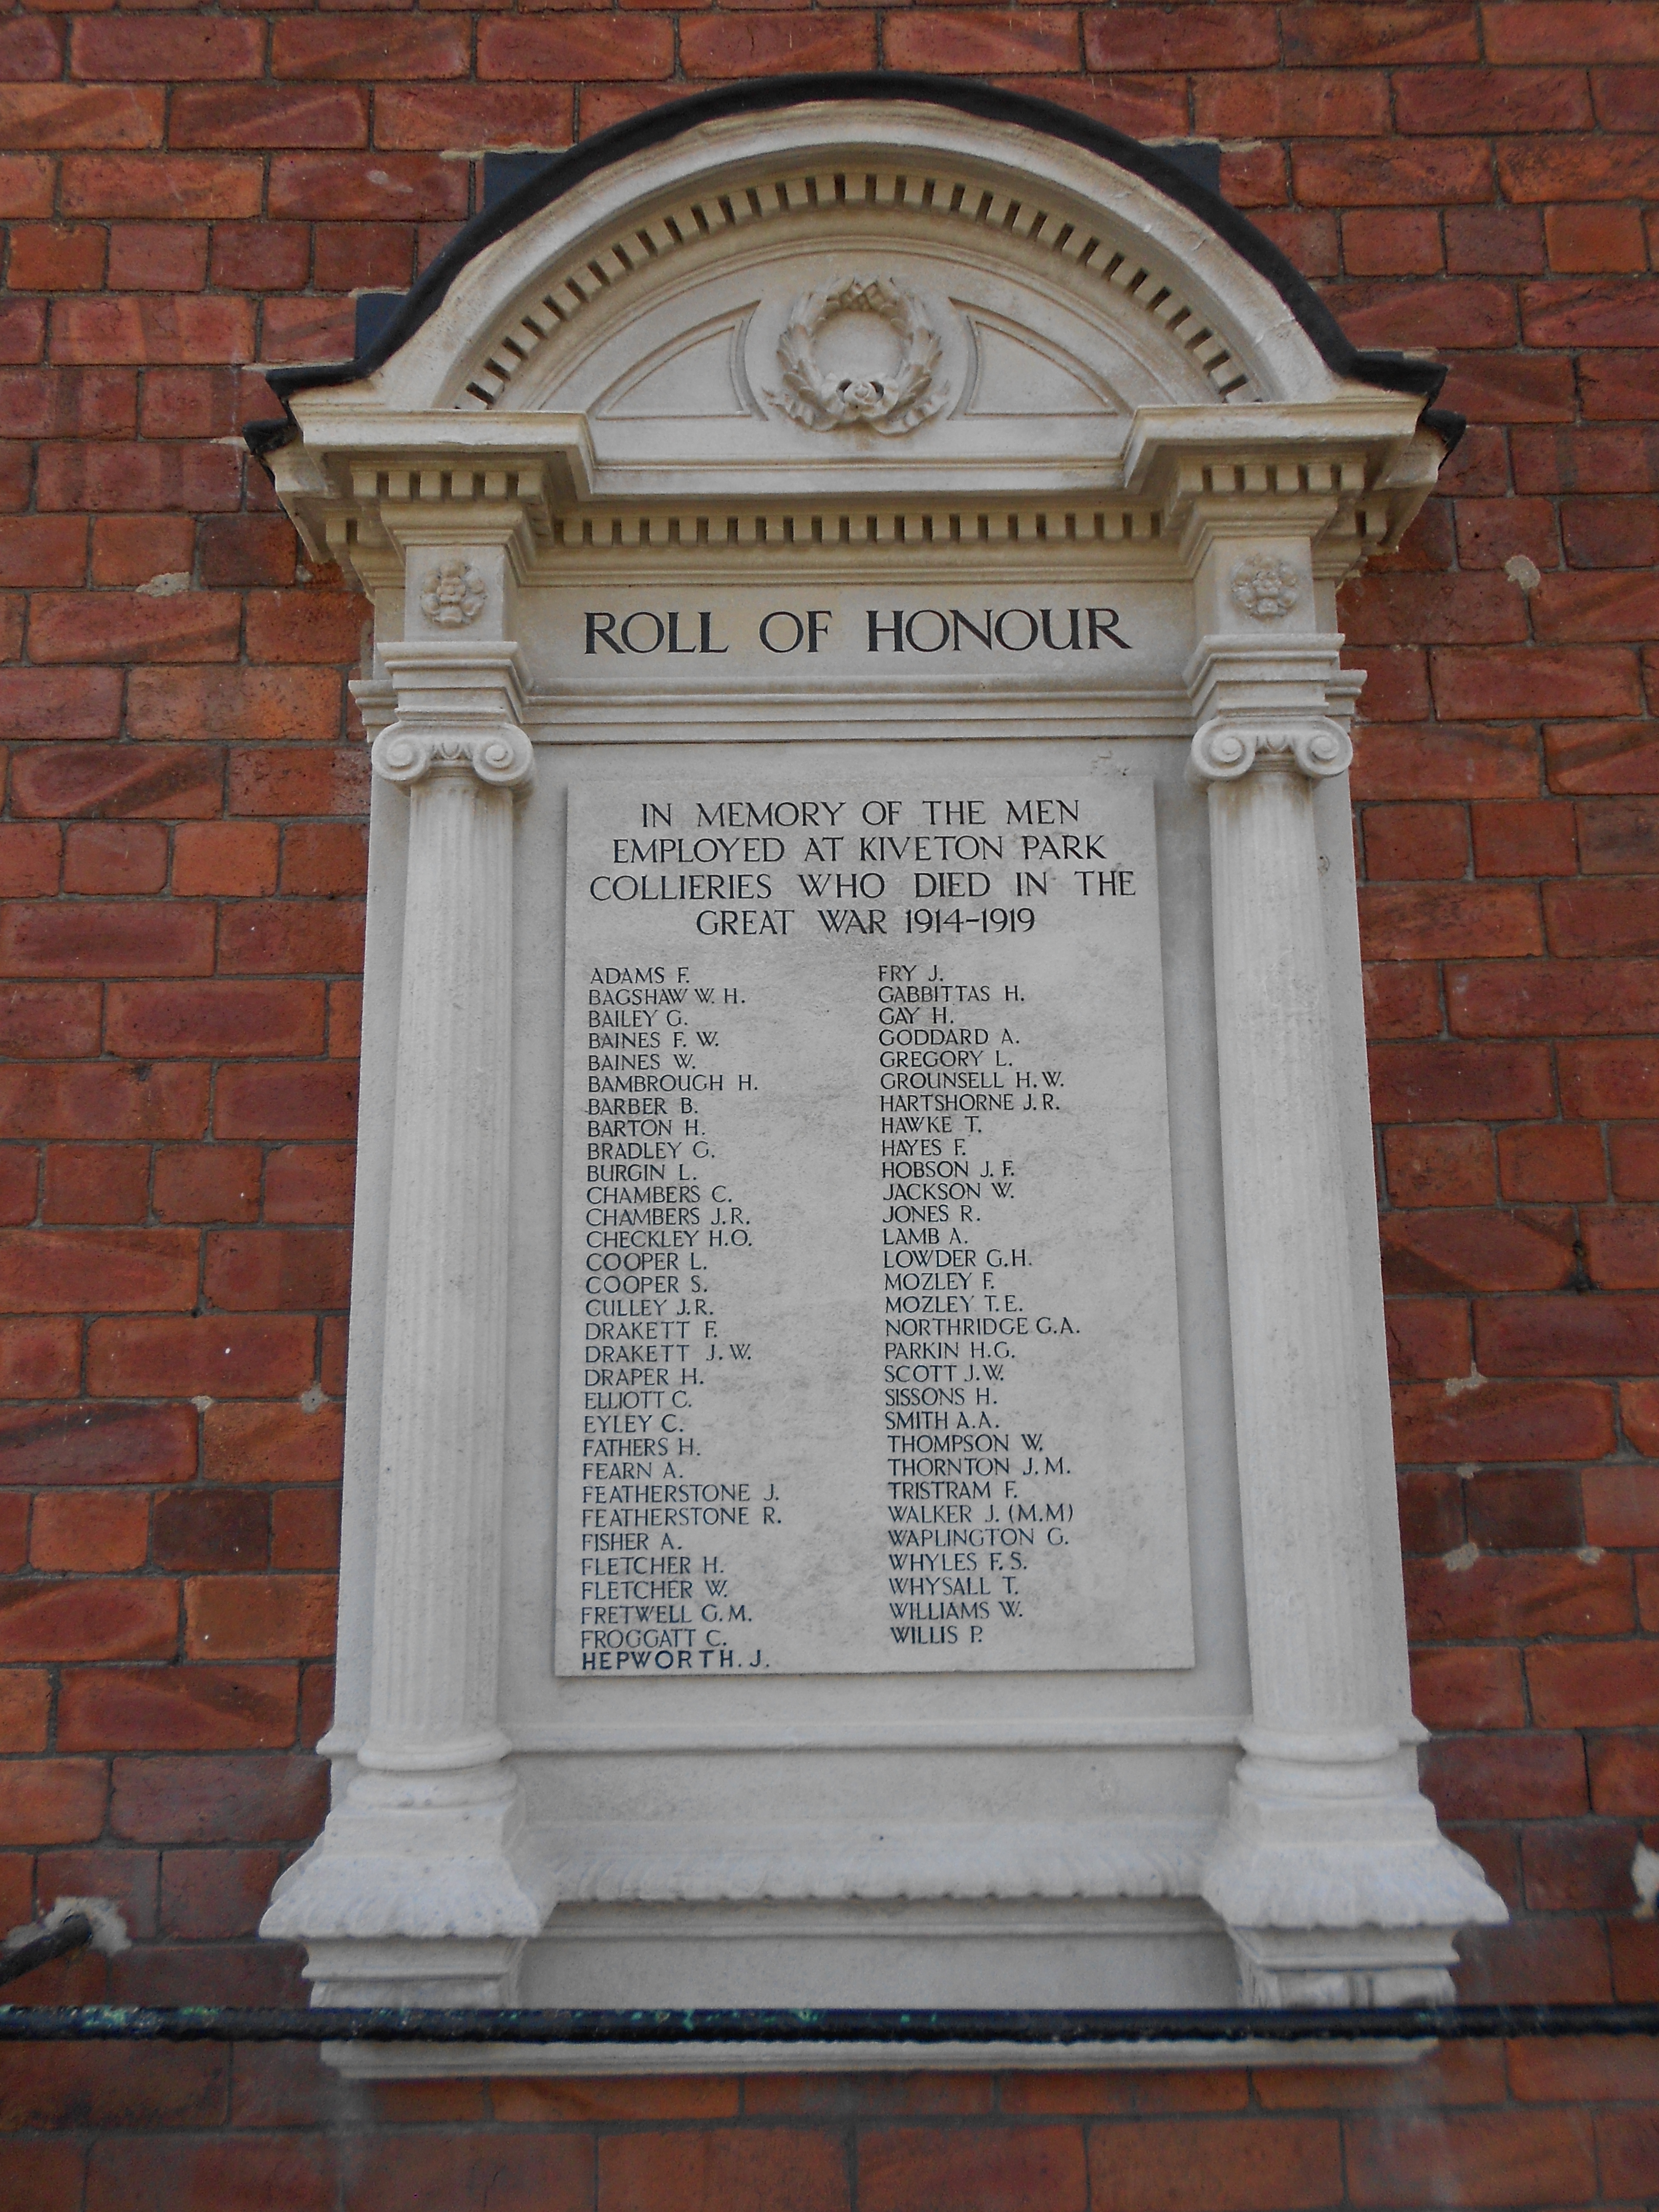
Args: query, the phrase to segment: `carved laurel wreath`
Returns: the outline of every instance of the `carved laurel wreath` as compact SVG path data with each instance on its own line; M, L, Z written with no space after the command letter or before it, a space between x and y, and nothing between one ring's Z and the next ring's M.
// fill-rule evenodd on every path
M419 604L427 619L440 627L465 627L478 617L488 597L484 579L461 556L449 556L428 571L422 579Z
M854 276L803 295L795 301L777 346L782 388L767 391L767 397L793 421L816 432L861 424L887 436L908 433L945 406L949 394L933 386L942 349L939 337L926 321L918 301L885 277ZM839 313L860 311L877 314L894 330L904 345L904 357L892 379L830 376L818 366L813 342L826 322Z

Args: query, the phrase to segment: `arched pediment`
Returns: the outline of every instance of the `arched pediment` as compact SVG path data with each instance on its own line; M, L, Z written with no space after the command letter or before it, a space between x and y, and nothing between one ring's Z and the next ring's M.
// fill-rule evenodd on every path
M295 423L257 441L267 451L301 428L310 453L563 453L545 494L551 510L576 506L842 498L1107 499L1148 482L1147 425L1164 453L1170 424L1227 423L1230 448L1263 441L1299 468L1340 434L1366 444L1362 480L1372 485L1438 384L1431 363L1356 352L1306 284L1263 236L1170 160L1065 111L985 86L887 77L789 80L699 96L611 131L557 157L462 231L356 362L273 374ZM301 517L324 482L292 458L278 471L290 510ZM1357 478L1347 464L1331 482L1346 499ZM1361 534L1394 530L1395 508Z

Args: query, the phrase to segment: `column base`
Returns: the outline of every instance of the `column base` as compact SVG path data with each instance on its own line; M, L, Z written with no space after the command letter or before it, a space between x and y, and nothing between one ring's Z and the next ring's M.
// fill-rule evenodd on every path
M1474 1860L1439 1835L1432 1808L1417 1790L1412 1752L1358 1765L1311 1764L1247 1757L1231 1786L1228 1812L1206 1864L1200 1893L1227 1925L1241 1964L1242 2002L1266 2007L1374 2005L1452 2002L1453 1937L1463 1926L1504 1923L1509 1912Z
M1457 1963L1451 1930L1443 1929L1257 1929L1231 1928L1239 1968L1241 2004L1262 2009L1336 2008L1450 2004L1455 2000L1450 1969Z
M491 1778L495 1793L478 1801L479 1772L459 1779L467 1796L460 1802L444 1802L450 1777L413 1778L400 1785L384 1775L359 1774L312 1849L279 1879L259 1929L263 1936L306 1943L314 2003L324 2004L504 2005L513 2002L525 1942L542 1930L555 1900L551 1869L537 1866L529 1850L523 1806L514 1777Z

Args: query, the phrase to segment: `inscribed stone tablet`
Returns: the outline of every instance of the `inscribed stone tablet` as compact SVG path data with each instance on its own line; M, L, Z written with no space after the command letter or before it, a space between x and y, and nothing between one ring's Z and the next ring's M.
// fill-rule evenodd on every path
M572 792L568 830L565 1212L556 1653L558 1672L636 1680L784 1674L1176 1668L1193 1662L1152 794L1115 771L1060 777L959 746L932 774L758 769L732 787L642 777Z

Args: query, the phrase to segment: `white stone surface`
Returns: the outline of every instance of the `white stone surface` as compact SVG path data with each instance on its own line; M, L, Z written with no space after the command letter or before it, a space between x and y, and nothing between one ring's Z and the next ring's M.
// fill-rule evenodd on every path
M1368 2002L1444 1993L1456 1928L1504 1911L1416 1790L1382 1331L1346 775L1356 677L1341 668L1334 586L1409 521L1438 464L1414 399L1334 375L1267 283L1188 211L1085 150L1018 127L992 135L923 103L807 106L705 127L604 169L476 258L412 341L363 384L301 392L278 484L307 542L374 595L377 655L357 694L377 743L338 1703L335 1810L319 1846L283 1879L266 1928L305 1942L327 1996L628 2004ZM696 873L700 860L596 861L635 808L765 802L817 793L840 803L1086 799L1137 889L922 955L949 981L1017 989L1063 1109L950 1226L1031 1262L1021 1304L1082 1321L1088 1360L1027 1337L1007 1370L1008 1440L1062 1435L1068 1489L1012 1471L1019 1504L1076 1505L1036 1609L957 1647L890 1641L886 1380L860 1316L884 1324L879 971L913 957L815 915L940 907L880 859L883 890L794 899L807 938L747 929L763 899L595 900L596 876ZM752 1247L685 1245L704 1288L588 1291L588 1079L590 1058L592 971L660 967L722 996L711 1044L637 1046L733 1079L695 1118L716 1147L690 1221L609 1225L765 1232ZM690 1428L655 1435L787 1514L672 1576L693 1597L582 1595L580 1470L587 1391L686 1389ZM582 1672L582 1606L708 1605L715 1580L769 1663ZM706 1301L720 1352L693 1384L587 1381L587 1299ZM1003 876L948 898L963 911L1057 908ZM805 872L799 823L748 871Z
M1109 773L1054 781L989 748L957 749L919 776L873 760L857 780L769 768L720 783L639 777L573 790L568 814L564 1322L556 1656L560 1672L718 1680L722 1674L1184 1668L1193 1658L1154 837L1149 791Z

